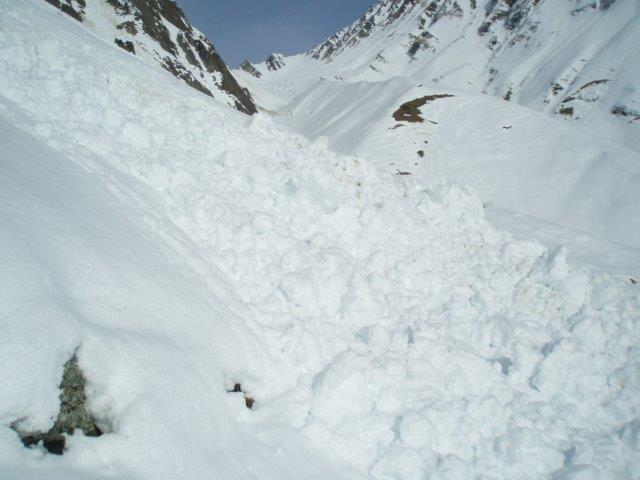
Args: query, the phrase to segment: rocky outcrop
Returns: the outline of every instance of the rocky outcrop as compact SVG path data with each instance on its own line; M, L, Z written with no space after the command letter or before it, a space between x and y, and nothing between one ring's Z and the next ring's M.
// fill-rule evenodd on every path
M270 71L276 71L282 69L286 64L284 58L284 56L280 54L274 53L267 58L266 63L267 69Z
M191 25L181 9L173 0L44 0L82 23L104 39L152 63L160 64L163 68L191 87L231 105L244 113L251 114L257 112L256 107L248 91L240 87L211 42ZM90 15L100 15L107 8L112 9L117 22L112 30L98 29L95 25L111 24L112 22L97 21ZM91 2L101 4L102 8L86 8Z
M256 78L261 78L262 76L261 72L248 60L246 60L238 67L242 70L255 77Z
M86 436L93 437L101 436L103 432L96 424L95 420L87 408L87 401L85 391L85 378L78 365L76 355L65 364L60 389L60 409L56 420L52 428L46 432L25 432L20 427L19 422L15 423L12 427L20 436L24 446L31 447L40 444L50 453L60 455L64 454L66 441L65 434L72 434L77 430L82 431Z
M453 97L453 95L447 94L435 94L414 99L403 103L392 115L395 120L399 122L419 123L423 123L425 120L422 115L421 107L425 106L427 104L436 100ZM420 157L424 156L424 152Z
M374 30L391 24L403 17L412 10L415 6L420 4L421 0L383 0L370 7L360 19L350 26L333 35L320 45L306 53L316 60L329 61L337 55L346 50L356 45L365 38L369 37Z

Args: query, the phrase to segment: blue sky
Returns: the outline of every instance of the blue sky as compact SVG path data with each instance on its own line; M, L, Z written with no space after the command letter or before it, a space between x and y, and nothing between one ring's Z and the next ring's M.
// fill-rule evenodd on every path
M217 49L224 59L231 67L235 67L246 58L256 62L262 61L271 53L276 52L292 54L307 50L359 17L375 0L177 0L194 26L204 32L214 43Z

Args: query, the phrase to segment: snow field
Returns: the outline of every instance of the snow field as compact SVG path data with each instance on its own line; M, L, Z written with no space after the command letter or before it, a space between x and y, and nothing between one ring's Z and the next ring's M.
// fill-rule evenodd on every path
M0 477L8 479L43 478L49 479L138 478L215 477L222 478L254 478L257 471L264 478L305 478L340 477L305 451L304 442L293 430L273 428L258 441L255 431L248 432L231 421L233 408L224 388L251 368L258 376L270 357L246 325L252 314L241 306L221 275L167 217L139 183L85 151L74 157L66 157L14 127L15 122L28 126L28 120L2 101L1 139L3 147L0 180L0 256L4 282L0 297L0 360L5 373L0 391ZM42 449L26 450L9 426L18 420L22 429L50 429L58 409L58 389L63 365L77 348L80 364L88 379L89 406L107 435L91 440L78 433L68 439L69 451L62 458L44 454ZM297 465L284 465L283 452L304 459Z
M91 382L90 400L113 424L113 433L95 440L74 437L69 456L54 461L20 449L17 438L5 427L0 435L0 462L10 465L17 454L27 466L46 464L144 478L253 478L339 478L326 459L347 478L399 479L632 478L639 469L640 301L637 287L566 263L566 249L547 250L539 243L515 241L486 222L483 204L467 187L446 183L426 187L418 181L381 172L370 162L329 152L325 141L308 142L260 114L251 119L214 102L94 37L33 0L3 1L0 35L0 85L6 117L18 104L25 119L13 120L64 155L72 170L80 168L107 192L68 220L96 217L88 233L94 256L78 250L87 270L105 273L110 288L97 295L73 261L74 249L33 273L60 272L73 278L71 294L61 297L90 327L87 334L45 336L34 314L20 323L37 333L25 335L12 314L5 320L19 346L35 335L62 359L81 340L80 360ZM0 418L35 417L43 424L55 408L56 371L46 350L33 359L34 368L45 368L49 380L26 411L15 395L0 396ZM250 413L237 395L224 396L224 386L239 379L257 401ZM50 168L52 178L43 191L60 191L67 175ZM64 312L55 320L60 327L75 330L74 316ZM9 241L10 250L27 256L33 250L28 243ZM0 297L5 304L20 304L21 287ZM8 270L22 274L23 262L11 261ZM37 218L26 238L38 238ZM69 196L83 182L68 180ZM19 211L23 199L18 199L7 211ZM116 213L94 215L106 205ZM26 392L27 376L14 391ZM23 287L40 284L27 276ZM17 372L26 353L14 360ZM38 156L56 158L48 149Z
M396 2L389 0L373 7L381 11L371 16L375 23L368 36L358 37L361 26L351 31L352 39L342 38L343 45L335 50L328 61L315 61L310 55L301 54L283 58L286 67L274 72L268 70L265 61L255 66L263 75L259 80L239 69L233 73L256 94L256 103L270 110L279 110L285 97L290 101L322 77L348 83L366 82L377 83L400 78L410 79L413 85L435 83L444 89L491 95L549 115L568 125L576 126L596 140L612 142L638 153L640 146L639 124L633 115L621 116L613 114L615 107L624 105L630 112L638 110L640 101L637 91L638 39L640 35L640 4L635 0L618 0L601 7L589 0L555 1L484 2L489 10L497 5L499 9L487 17L487 10L475 0L442 1L432 2L438 12L434 17L420 1L409 7L406 14L395 20L389 19L389 8ZM522 23L513 30L505 29L504 20L497 19L484 35L478 35L479 28L499 11L505 12L513 5L525 13ZM423 45L411 56L407 52L418 39ZM564 106L574 109L571 115L558 114ZM455 14L456 6L462 7L461 15Z
M331 80L320 80L304 91L288 107L289 113L276 117L277 121L311 138L327 137L332 148L342 153L355 154L384 170L410 172L427 185L450 179L469 185L490 205L533 217L540 222L528 232L531 237L544 239L541 233L554 225L571 229L573 238L565 237L579 251L585 243L576 239L588 237L592 252L579 257L588 264L605 266L603 270L627 276L638 275L640 227L640 155L625 148L590 137L552 118L497 99L451 90L435 84L416 85L408 79L399 77L388 81L348 83ZM454 97L432 100L421 108L423 123L396 122L391 114L405 102L433 94L448 94ZM623 251L633 251L632 260L615 258ZM600 260L605 256L611 257L605 263ZM544 222L552 225L540 229Z

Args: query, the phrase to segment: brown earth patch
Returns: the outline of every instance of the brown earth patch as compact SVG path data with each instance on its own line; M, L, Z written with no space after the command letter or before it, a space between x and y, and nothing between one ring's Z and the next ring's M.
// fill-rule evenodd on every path
M399 122L422 123L426 120L421 115L422 113L420 109L422 107L428 103L438 99L453 97L453 95L447 94L436 94L422 97L411 100L401 105L392 115L395 120Z

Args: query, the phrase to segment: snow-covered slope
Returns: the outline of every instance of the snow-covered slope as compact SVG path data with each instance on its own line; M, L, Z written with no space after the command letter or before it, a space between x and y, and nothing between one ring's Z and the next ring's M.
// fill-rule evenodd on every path
M328 135L332 149L345 153L355 153L374 162L387 171L416 175L426 185L448 179L471 185L488 203L578 231L577 238L587 234L595 235L616 243L609 248L618 250L625 244L636 248L636 255L640 260L640 155L630 150L591 137L552 118L494 98L446 89L437 84L415 86L409 79L401 77L385 82L341 82L327 79L318 81L288 106L289 112L278 120L312 138ZM425 98L417 121L406 121L394 114L403 103Z
M190 86L204 93L228 104L247 114L252 114L257 111L249 92L240 87L211 42L200 32L194 28L174 0L43 0L78 21L95 34L154 65L157 64Z
M292 429L273 430L257 440L258 433L229 421L236 407L226 399L225 387L250 372L266 380L268 373L254 369L270 364L264 341L247 326L252 317L222 275L165 213L149 189L84 149L70 155L53 149L34 136L18 130L15 125L32 130L35 125L3 97L0 106L0 200L0 252L3 286L0 296L0 361L3 367L0 394L0 477L5 480L94 478L93 473L124 478L253 478L257 470L263 478L323 478L337 474L305 452L303 439ZM62 366L77 350L82 370L88 375L90 407L106 435L92 440L77 433L67 441L65 461L36 450L25 449L9 426L18 421L22 430L47 430L56 416ZM301 455L307 461L292 466L262 442L272 442L289 455Z
M530 236L549 239L556 226L575 230L574 242L562 235L577 251L586 248L580 260L595 265L589 258L609 258L606 271L635 271L639 261L628 262L629 256L640 258L640 197L640 124L634 112L638 109L638 49L634 47L640 40L640 3L627 0L611 2L556 1L380 0L363 17L306 54L280 59L283 68L273 71L264 63L237 72L240 82L248 86L262 109L276 114L276 120L312 138L328 137L330 147L340 152L360 155L391 171L409 173L428 183L447 177L472 186L490 206L531 218ZM393 117L404 103L426 99L418 123ZM540 236L539 226L545 222L550 228ZM598 245L590 253L587 244Z
M633 478L639 469L640 297L636 284L567 264L565 249L548 250L538 243L517 241L487 223L482 202L466 188L444 182L425 186L412 177L387 174L365 158L334 154L323 141L310 142L259 114L250 118L192 90L155 68L97 38L37 0L0 0L0 223L0 270L8 280L0 291L0 362L8 366L0 377L0 478L117 478L158 480L182 478L260 479L571 478ZM75 349L89 384L87 403L106 433L97 439L74 434L63 457L53 457L39 448L25 449L10 425L47 429L58 407L56 386L64 363ZM242 393L225 393L237 383L256 401L250 411Z
M363 17L306 54L284 59L286 67L275 72L269 70L264 63L255 66L263 75L258 83L254 78L246 78L248 85L269 86L272 91L298 93L321 76L336 77L344 81L382 81L398 76L410 76L415 83L436 82L445 88L489 94L558 117L600 138L640 151L640 92L637 87L640 73L640 3L634 0L382 0L368 10Z

